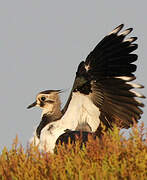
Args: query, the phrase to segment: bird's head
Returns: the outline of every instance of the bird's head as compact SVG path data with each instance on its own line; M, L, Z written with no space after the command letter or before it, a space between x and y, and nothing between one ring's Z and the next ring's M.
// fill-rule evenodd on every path
M58 112L59 111L60 111L61 102L60 100L59 93L62 91L58 90L45 90L47 91L43 91L37 94L36 99L36 101L31 104L27 107L29 109L36 106L40 107L43 111L43 114L47 113L48 114L53 114Z

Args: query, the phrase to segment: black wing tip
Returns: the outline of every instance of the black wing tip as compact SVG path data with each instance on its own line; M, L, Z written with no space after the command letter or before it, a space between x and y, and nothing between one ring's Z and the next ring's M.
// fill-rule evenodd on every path
M128 42L132 43L136 41L138 38L136 37L131 37L125 40L124 41L124 42Z
M132 48L131 52L136 50L138 48L138 44L134 43L132 44L130 44L129 47Z
M108 35L108 36L112 34L117 34L123 29L124 25L123 23L121 24L112 30ZM127 29L120 33L119 35L126 36L133 31L133 28L127 28Z
M122 24L121 24L115 28L114 29L114 30L119 29L121 30L124 26L123 22Z
M137 37L131 37L133 40L133 42L137 40L139 38Z
M108 36L112 34L118 34L119 30L120 32L121 30L124 26L124 24L120 24L120 25L113 29L108 35Z
M124 31L127 31L132 32L133 30L133 28L128 28Z

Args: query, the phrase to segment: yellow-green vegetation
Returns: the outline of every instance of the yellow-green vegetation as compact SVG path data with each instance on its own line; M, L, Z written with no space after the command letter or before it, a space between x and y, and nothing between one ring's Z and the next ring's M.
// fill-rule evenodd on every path
M143 126L139 127L140 128L134 127L132 128L132 132L129 137L130 138L125 138L118 129L114 127L114 131L105 133L101 140L98 139L94 140L90 137L86 147L80 148L79 141L74 145L63 146L59 145L55 154L45 153L40 153L37 147L29 146L26 151L22 146L18 145L16 138L12 146L11 151L4 148L0 156L0 180L51 180L53 179L58 180L77 180L116 180L114 179L121 180L143 180L147 179L147 139L143 132Z

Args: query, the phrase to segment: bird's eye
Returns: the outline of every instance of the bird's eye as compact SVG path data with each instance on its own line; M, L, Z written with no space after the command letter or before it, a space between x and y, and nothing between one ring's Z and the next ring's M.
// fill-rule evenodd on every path
M40 98L42 99L40 100L45 101L46 98L44 96Z

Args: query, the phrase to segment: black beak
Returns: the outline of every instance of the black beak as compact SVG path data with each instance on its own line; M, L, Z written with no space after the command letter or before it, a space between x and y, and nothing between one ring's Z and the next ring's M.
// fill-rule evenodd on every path
M35 102L28 106L27 109L29 109L37 105L37 101L35 101Z

